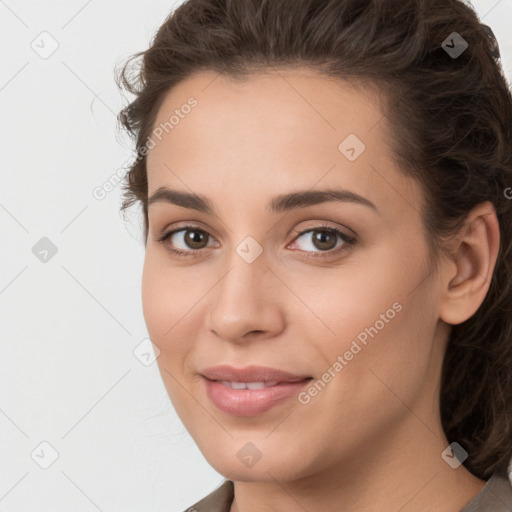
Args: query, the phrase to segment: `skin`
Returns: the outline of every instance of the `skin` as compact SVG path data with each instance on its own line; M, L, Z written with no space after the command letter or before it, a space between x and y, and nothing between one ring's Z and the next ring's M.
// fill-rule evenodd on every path
M399 172L388 146L389 134L376 89L329 80L306 68L275 68L240 81L207 72L193 74L168 92L154 125L164 122L193 95L199 104L148 153L149 196L162 186L208 196L215 208L216 216L163 202L151 203L142 285L143 312L151 339L161 352L157 363L174 408L209 463L236 484L232 512L317 510L374 511L377 503L380 512L460 511L486 484L461 466L453 470L440 456L449 444L441 427L438 402L441 367L450 324L459 324L474 314L487 293L499 246L498 222L490 202L474 208L459 236L453 238L435 269L429 266L427 241L419 211L424 200L419 184ZM239 417L226 414L209 401L199 370L218 364L269 366L319 379L363 330L373 325L396 302L403 307L307 405L293 397L257 417ZM355 203L326 202L275 215L264 208L273 196L299 190L346 188L372 201L377 210ZM291 230L306 232L324 223L356 238L354 246L336 255L315 243L311 232L300 235ZM183 231L160 243L158 235L189 223L209 233L201 246L186 245ZM364 142L367 149L351 162L337 148L351 132ZM235 249L248 236L254 237L264 252L249 265ZM250 468L241 463L236 453L249 441L261 452L261 459ZM168 247L197 252L189 258L170 254Z

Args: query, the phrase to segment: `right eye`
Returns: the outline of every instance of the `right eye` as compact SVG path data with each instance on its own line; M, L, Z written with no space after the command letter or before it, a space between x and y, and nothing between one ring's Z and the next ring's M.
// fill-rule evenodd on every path
M169 252L176 255L188 257L193 256L198 252L205 248L204 241L208 239L210 236L207 232L195 226L186 226L169 231L156 240L161 243L162 243ZM176 248L176 243L181 244L182 248ZM170 240L171 244L167 243Z

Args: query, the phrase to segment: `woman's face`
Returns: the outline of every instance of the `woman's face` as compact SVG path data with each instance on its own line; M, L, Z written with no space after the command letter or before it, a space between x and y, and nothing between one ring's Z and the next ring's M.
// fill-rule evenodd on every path
M353 468L371 458L376 462L397 438L414 440L431 436L438 429L437 394L446 330L438 319L439 291L428 264L427 245L420 216L422 200L417 184L399 173L387 145L386 124L375 92L329 80L309 70L284 70L255 75L243 82L201 71L182 82L168 94L158 113L148 157L149 198L160 191L149 204L149 226L142 286L144 316L152 342L159 348L158 366L175 409L207 460L218 471L233 480L292 480L332 469L335 465ZM178 205L177 195L162 193L163 188L193 196ZM235 373L213 372L212 367L230 365ZM254 369L261 366L291 374L284 376ZM205 199L211 211L199 207L197 196ZM157 241L174 230L164 241Z

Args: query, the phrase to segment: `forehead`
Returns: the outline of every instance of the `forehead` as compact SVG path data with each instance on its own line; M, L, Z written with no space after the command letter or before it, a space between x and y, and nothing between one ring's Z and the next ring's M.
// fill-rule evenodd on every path
M240 78L224 76L211 71L196 73L179 83L167 93L157 114L153 129L160 129L162 138L171 145L178 146L183 139L198 143L197 148L219 149L229 143L236 149L240 148L247 154L253 140L261 143L265 142L267 153L278 148L285 151L292 145L295 152L299 152L297 141L306 151L316 147L323 139L325 147L337 148L338 142L351 133L373 145L380 143L378 130L371 133L384 117L378 104L381 98L378 89L369 83L364 87L326 77L306 68L290 69L274 69ZM197 104L190 109L191 97Z
M237 79L209 71L196 73L178 84L166 95L154 121L152 138L156 144L147 156L149 195L161 186L186 187L194 191L232 192L235 182L241 193L253 191L255 186L272 194L292 188L312 188L321 180L327 186L344 186L381 202L390 199L390 185L397 193L415 194L413 184L398 173L388 143L387 121L380 106L382 98L380 91L372 84L358 85L327 77L307 68L275 68L264 72Z

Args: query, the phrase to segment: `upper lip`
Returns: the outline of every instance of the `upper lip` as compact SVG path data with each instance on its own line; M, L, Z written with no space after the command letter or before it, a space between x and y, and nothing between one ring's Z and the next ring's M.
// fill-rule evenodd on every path
M221 365L208 368L199 373L210 380L214 380L234 382L265 382L269 381L288 382L297 382L311 377L310 376L293 374L285 371L269 367L257 366L248 366L244 368L237 368L227 365Z

